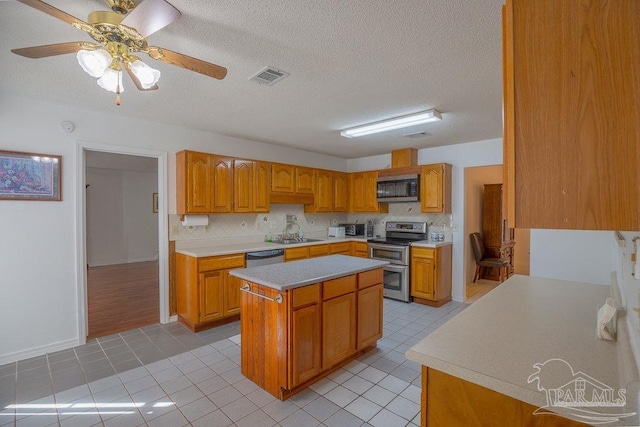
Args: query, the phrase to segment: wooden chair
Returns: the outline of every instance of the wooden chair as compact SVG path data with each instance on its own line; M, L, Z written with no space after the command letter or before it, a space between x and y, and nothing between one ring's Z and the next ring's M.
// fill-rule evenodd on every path
M473 281L474 283L480 277L483 268L487 267L490 268L499 268L499 276L500 284L508 275L509 258L487 258L486 255L484 243L480 233L470 233L470 239L476 262L476 269Z

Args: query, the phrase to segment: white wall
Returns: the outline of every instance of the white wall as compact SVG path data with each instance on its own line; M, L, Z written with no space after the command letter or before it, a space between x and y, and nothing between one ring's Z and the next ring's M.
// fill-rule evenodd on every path
M0 149L62 155L62 202L0 201L0 292L0 324L12 326L4 329L0 336L0 364L74 346L79 343L77 300L78 292L76 241L75 230L77 179L77 142L86 142L157 150L169 152L168 193L169 213L175 213L175 151L190 149L241 157L278 161L323 168L347 171L347 161L343 159L162 124L126 118L127 105L113 108L122 114L102 114L61 105L45 103L3 94L0 98ZM73 122L77 127L73 133L64 133L59 128L59 123L66 120Z
M551 230L531 229L530 248L531 253L530 266L530 276L551 278L605 285L611 285L611 273L614 269L612 263L612 255L614 248L613 232L608 231L558 230Z
M86 168L86 182L89 186L86 191L87 217L87 261L90 266L98 266L156 260L158 255L158 238L157 215L152 208L153 193L157 193L157 173L146 171L127 171L110 169Z
M453 247L452 274L452 298L457 301L463 301L465 293L464 252L465 234L462 230L464 222L464 168L474 166L481 166L502 164L502 138L440 147L422 149L418 150L418 164L425 164L446 162L452 164L452 221L457 227L457 231L452 234ZM349 172L387 168L391 162L390 154L349 160Z
M616 245L613 258L613 268L616 273L622 296L622 303L627 312L627 322L632 350L633 350L637 366L640 366L640 312L635 311L640 309L640 280L633 277L632 272L633 265L631 261L631 255L633 252L633 238L640 238L640 232L622 232L625 242L624 246L620 248ZM640 263L640 252L636 256L637 262ZM640 240L638 244L640 247Z

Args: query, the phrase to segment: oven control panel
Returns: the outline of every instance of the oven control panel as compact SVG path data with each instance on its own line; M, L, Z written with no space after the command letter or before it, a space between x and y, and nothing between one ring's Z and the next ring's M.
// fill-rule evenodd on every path
M386 222L386 231L408 232L413 233L427 233L427 224L424 222Z

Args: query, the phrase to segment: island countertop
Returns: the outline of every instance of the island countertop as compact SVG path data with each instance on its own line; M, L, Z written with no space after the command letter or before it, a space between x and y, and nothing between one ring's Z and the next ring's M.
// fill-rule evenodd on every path
M561 359L569 364L575 373L583 373L615 389L634 388L633 383L639 381L636 364L628 363L630 347L624 340L624 331L618 327L618 342L600 340L595 337L596 311L610 295L610 287L582 283L515 275L409 349L406 354L407 358L428 367L479 385L539 407L546 404L545 392L539 389L537 381L528 382L529 377L536 372L536 363L544 374L546 362L552 359ZM628 400L635 399L630 389Z
M385 261L341 255L331 255L327 256L284 263L232 270L229 274L244 280L282 291L312 284L381 267L389 263Z

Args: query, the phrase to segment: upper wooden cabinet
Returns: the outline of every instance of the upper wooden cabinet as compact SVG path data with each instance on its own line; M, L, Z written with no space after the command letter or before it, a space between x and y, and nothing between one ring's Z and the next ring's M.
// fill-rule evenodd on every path
M508 197L507 212L510 227L559 229L640 230L640 175L638 171L640 159L640 34L638 28L639 0L597 0L580 2L565 0L507 0L504 12L504 56L505 132L504 136L505 182Z
M452 212L451 203L451 190L452 166L446 163L421 165L420 187L421 199L421 211L427 213L442 213L449 214Z
M271 171L270 164L265 162L246 160L234 159L234 212L244 213L253 212L269 212L270 206L270 175Z
M314 204L314 198L316 174L316 170L311 168L297 166L284 164L271 163L271 200L273 203Z
M377 203L377 183L378 171L368 171L366 172L358 172L349 174L350 207L349 212L363 212L384 213L388 212L388 203Z
M333 212L348 212L349 192L349 181L347 173L337 172L333 172Z
M348 197L349 193L348 184L348 174L346 173L318 169L316 172L316 178L315 182L316 186L314 194L314 204L304 206L304 212L314 213L321 212L347 212L348 208Z
M177 214L224 213L232 212L233 198L233 180L232 159L205 153L182 151L176 154L177 196Z

